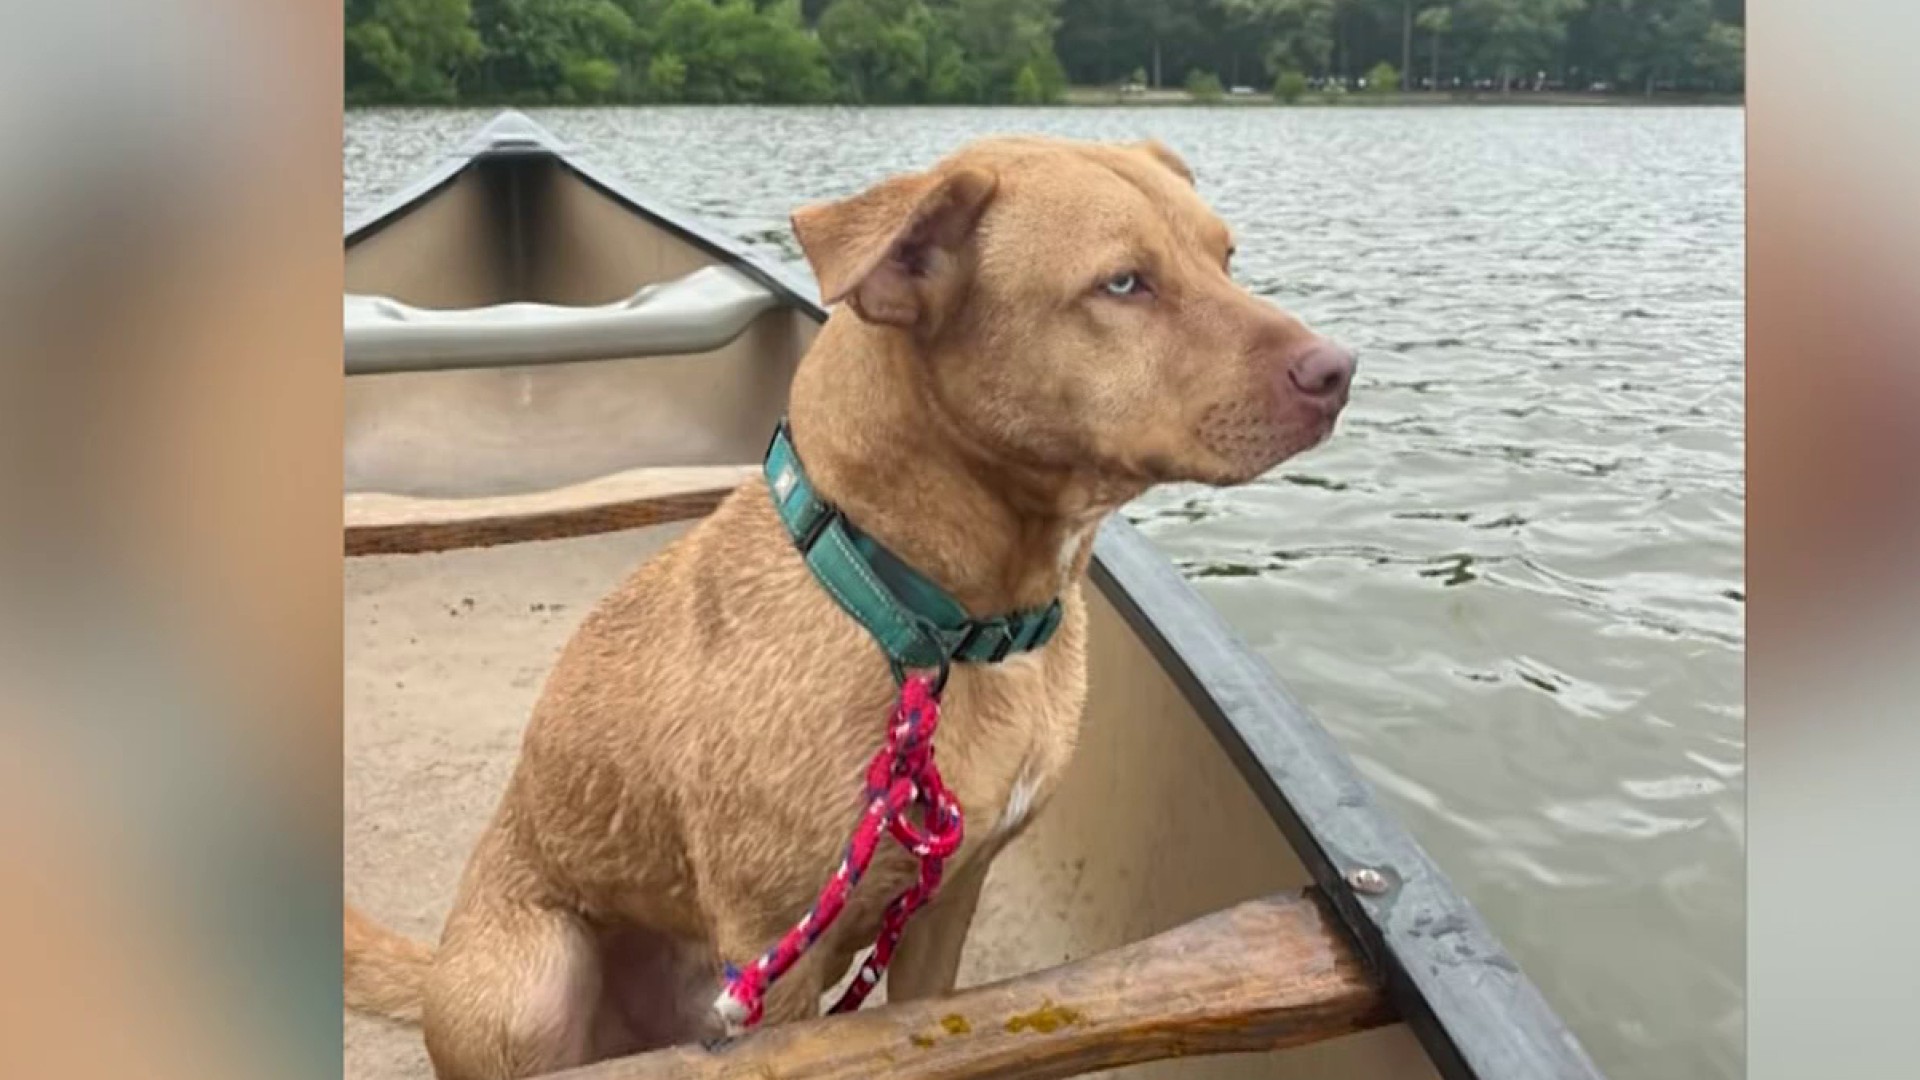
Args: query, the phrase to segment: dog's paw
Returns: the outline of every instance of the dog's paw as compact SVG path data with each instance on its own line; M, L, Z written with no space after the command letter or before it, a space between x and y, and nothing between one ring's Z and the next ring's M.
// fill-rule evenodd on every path
M711 1054L720 1054L732 1048L739 1040L739 1036L728 1034L712 1035L699 1041L703 1050Z
M729 991L723 990L715 999L709 1011L706 1024L707 1032L702 1044L708 1051L719 1051L730 1045L750 1029L748 1010Z

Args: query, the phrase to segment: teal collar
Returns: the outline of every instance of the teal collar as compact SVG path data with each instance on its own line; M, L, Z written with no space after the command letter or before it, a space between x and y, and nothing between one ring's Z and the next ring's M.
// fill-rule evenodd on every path
M838 604L872 635L890 661L897 680L906 669L940 669L943 678L950 661L996 663L1010 655L1039 648L1049 640L1059 625L1062 608L1057 599L1043 607L976 620L947 592L852 525L839 510L818 495L802 467L785 420L776 429L764 460L764 471L777 512L816 579Z

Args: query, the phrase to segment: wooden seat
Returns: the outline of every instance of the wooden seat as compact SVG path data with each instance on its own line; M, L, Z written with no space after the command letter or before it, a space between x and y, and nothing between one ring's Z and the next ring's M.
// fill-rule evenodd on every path
M703 517L744 480L759 473L759 465L734 465L635 469L560 488L512 496L459 498L432 498L356 492L345 497L345 549L348 556L428 552L589 535Z
M879 1076L902 1080L985 1078L1020 1080L1075 1076L1119 1066L1174 1057L1295 1047L1391 1023L1395 1018L1377 979L1353 949L1332 913L1312 890L1246 902L1136 943L1074 963L937 998L769 1028L717 1048L677 1047L555 1074L573 1080L756 1080L853 1080Z

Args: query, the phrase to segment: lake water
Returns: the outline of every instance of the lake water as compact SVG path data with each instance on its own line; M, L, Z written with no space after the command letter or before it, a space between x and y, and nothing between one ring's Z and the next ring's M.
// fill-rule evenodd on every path
M1613 1078L1739 1077L1742 1073L1744 951L1743 528L1743 113L1736 109L739 109L535 110L535 119L635 184L783 262L799 261L785 222L790 208L929 162L974 135L1020 131L1115 139L1158 136L1190 160L1203 192L1239 233L1238 277L1363 355L1353 402L1334 441L1245 489L1157 491L1127 512L1230 618L1350 751L1366 777L1476 906ZM363 209L457 144L489 111L368 111L346 117L346 210Z

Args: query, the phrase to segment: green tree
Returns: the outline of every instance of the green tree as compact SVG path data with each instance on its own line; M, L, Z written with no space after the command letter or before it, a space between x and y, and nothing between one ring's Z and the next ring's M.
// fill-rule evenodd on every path
M680 100L702 103L728 101L731 87L724 66L732 60L731 49L719 40L719 8L708 0L672 0L660 14L654 30L655 48L677 58L681 63Z
M899 103L925 99L933 54L929 39L939 34L932 15L921 0L832 0L819 19L818 32L827 60L846 99L854 102Z
M345 43L349 86L356 84L362 97L370 100L452 102L458 97L457 75L461 67L481 54L481 41L470 25L469 0L375 0L364 7L361 20L346 28Z
M722 9L732 13L731 23L743 39L739 53L743 61L759 71L765 87L758 93L735 100L798 103L826 101L832 99L832 78L820 40L803 25L799 0L775 0L756 12L752 0L731 0Z
M822 43L801 26L797 2L780 0L760 12L750 0L673 0L659 16L654 46L677 57L685 68L681 99L698 103L755 102L792 103L828 100L833 89Z
M1708 80L1714 90L1730 89L1742 85L1744 80L1744 28L1714 21L1696 49L1693 59L1695 68Z
M1203 103L1216 103L1223 98L1224 92L1218 77L1211 72L1196 68L1189 72L1185 82L1186 91L1193 100Z
M382 23L370 21L346 27L345 38L347 94L349 101L378 102L382 100L408 100L417 93L412 58L395 39L391 29Z
M1430 35L1430 77L1433 89L1437 91L1441 86L1441 71L1442 39L1452 28L1452 10L1443 5L1422 10L1416 18L1418 28Z
M939 103L964 103L984 100L986 93L985 76L978 67L969 62L957 44L942 31L934 36L929 47L929 71L927 89L928 100Z
M1374 65L1366 74L1367 92L1385 95L1399 92L1401 80L1399 71L1389 62L1382 60Z
M1703 81L1710 85L1739 84L1740 78L1725 63L1735 51L1728 47L1743 36L1744 4L1737 0L1589 0L1586 11L1573 21L1568 49L1571 61L1594 78L1636 88L1651 95L1662 80L1696 85Z
M1632 9L1638 33L1628 67L1642 84L1646 95L1651 96L1659 78L1677 79L1687 72L1713 24L1710 0L1639 0Z
M1053 49L1053 36L1058 24L1056 13L1057 0L952 0L937 11L946 35L977 73L976 82L985 101L1011 101L1020 71L1031 65L1043 100L1055 100L1066 87L1066 74Z
M1022 67L1015 80L1011 98L1016 104L1031 105L1043 104L1047 100L1041 80L1032 63Z
M686 65L673 52L660 52L653 56L648 65L646 79L646 90L649 97L662 102L675 102L682 99L687 73Z
M1275 97L1284 104L1294 104L1303 96L1308 87L1306 76L1297 70L1288 69L1280 72L1275 81L1273 92Z
M1255 35L1264 42L1263 59L1268 70L1278 72L1289 70L1328 72L1335 39L1336 0L1222 0L1222 5L1232 22L1241 32Z
M571 100L576 92L572 76L584 76L590 86L596 77L582 62L627 56L637 38L637 30L629 14L611 0L483 0L474 7L474 22L484 46L478 73L479 88L490 96L539 100Z
M986 102L1057 100L1069 79L1111 86L1131 70L1140 81L1159 87L1166 73L1206 72L1238 85L1255 61L1273 75L1343 75L1390 63L1406 85L1421 46L1436 86L1445 73L1499 77L1505 87L1550 69L1577 86L1600 82L1637 90L1738 88L1744 79L1744 0L344 0L346 93L352 102L552 101L723 101Z
M1568 18L1582 7L1584 0L1459 0L1457 9L1463 31L1471 34L1479 43L1474 58L1498 76L1503 92L1509 89L1513 80L1551 65L1567 34Z
M1050 47L1028 63L1035 71L1041 88L1042 100L1050 103L1059 101L1064 95L1068 82L1064 68Z
M567 100L581 102L602 102L609 99L619 79L620 69L613 61L598 57L568 59L563 66L563 87Z

